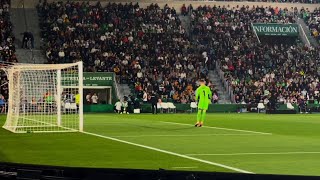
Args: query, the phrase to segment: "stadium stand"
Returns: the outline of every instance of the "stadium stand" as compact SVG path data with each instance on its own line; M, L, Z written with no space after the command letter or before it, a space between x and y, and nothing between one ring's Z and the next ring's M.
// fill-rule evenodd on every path
M161 98L178 103L188 103L194 101L193 96L199 77L208 78L208 69L214 64L218 64L220 69L224 72L224 79L231 88L235 103L251 103L268 102L268 94L276 92L280 94L277 100L282 103L297 103L300 98L319 99L318 92L318 75L316 66L319 59L317 48L301 46L295 39L286 39L287 43L282 43L283 39L279 38L259 43L251 27L251 23L295 23L295 18L299 16L298 8L257 7L245 7L233 8L202 6L196 8L183 6L181 10L183 15L190 14L191 24L191 36L188 36L188 30L184 29L175 9L168 6L161 8L156 4L152 4L146 8L140 8L138 4L108 4L104 7L99 3L93 5L88 3L72 2L55 2L51 3L43 2L38 8L43 30L42 34L47 43L46 52L49 63L64 63L82 60L85 62L86 71L97 72L112 71L116 73L119 82L130 84L133 93L143 101L147 101L153 91L159 94ZM216 100L219 93L214 90ZM209 83L213 91L215 86Z
M149 96L152 92L156 92L160 97L177 102L187 103L193 101L194 96L193 94L199 77L207 78L208 70L205 62L209 63L208 56L205 50L199 48L192 44L183 27L175 9L167 6L161 8L156 4L152 4L146 8L140 8L138 4L108 4L103 8L99 2L95 5L90 5L87 3L71 2L63 3L59 2L47 3L39 4L39 15L41 19L41 27L43 27L43 37L47 42L46 53L49 63L62 63L83 60L87 71L99 72L108 71L112 71L116 73L119 82L124 83L129 83L133 90L132 92L142 99Z
M319 99L318 91L319 85L319 80L316 65L319 61L319 55L316 49L298 45L295 41L288 44L282 43L283 39L278 38L279 42L274 39L272 44L268 43L259 43L251 27L251 23L256 22L281 23L294 23L294 17L298 15L298 9L283 9L255 7L254 8L242 7L238 9L233 8L229 10L225 8L204 6L198 8L192 12L191 16L193 33L202 44L216 50L214 55L218 62L220 68L224 73L225 81L233 88L234 100L237 103L250 104L257 104L261 102L267 103L270 94L275 93L279 95L277 101L281 103L291 102L296 104L300 98Z
M12 24L10 21L10 0L0 0L0 60L1 64L9 62L17 62L17 60L15 54L15 49L14 42L15 38L12 32ZM1 82L0 94L4 96L6 100L8 97L8 87L5 85L3 85L7 82L7 78L3 70L0 74L0 84Z

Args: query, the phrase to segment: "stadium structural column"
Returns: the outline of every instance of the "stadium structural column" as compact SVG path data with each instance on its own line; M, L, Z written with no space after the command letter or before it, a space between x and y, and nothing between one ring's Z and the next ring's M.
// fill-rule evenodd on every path
M57 105L57 125L60 126L61 126L61 94L62 96L61 87L62 89L61 84L61 69L58 69L57 72L57 94L56 98L57 97L56 101Z

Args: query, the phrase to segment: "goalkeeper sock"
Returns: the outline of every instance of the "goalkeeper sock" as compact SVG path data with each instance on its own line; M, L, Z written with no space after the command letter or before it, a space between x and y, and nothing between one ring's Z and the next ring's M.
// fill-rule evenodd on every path
M206 117L206 110L203 110L201 116L201 123L202 125Z
M203 110L198 109L197 118L197 124L201 121L202 111Z

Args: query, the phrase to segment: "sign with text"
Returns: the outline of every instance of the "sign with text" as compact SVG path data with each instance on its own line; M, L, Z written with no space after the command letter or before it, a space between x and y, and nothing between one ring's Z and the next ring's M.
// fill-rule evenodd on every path
M83 72L83 86L112 86L113 84L113 77L114 79L113 73L107 72ZM78 76L74 74L62 74L61 77L61 82L62 86L76 86L78 83Z
M299 28L297 24L285 24L267 23L254 23L253 25L252 23L253 29L258 36L262 35L271 36L298 36L299 34Z

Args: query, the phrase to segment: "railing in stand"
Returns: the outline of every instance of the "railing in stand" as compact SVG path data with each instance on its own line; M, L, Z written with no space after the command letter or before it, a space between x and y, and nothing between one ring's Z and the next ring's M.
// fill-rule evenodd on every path
M117 83L115 74L112 76L114 77L113 80L113 84L115 88L117 99L118 99L122 98L120 97L120 93L118 83Z
M218 72L219 77L222 81L223 86L227 92L229 96L231 99L231 103L234 103L235 101L235 95L233 94L233 90L232 88L227 81L226 81L224 76L225 74L221 69L221 65L217 60L216 64L216 68Z

